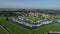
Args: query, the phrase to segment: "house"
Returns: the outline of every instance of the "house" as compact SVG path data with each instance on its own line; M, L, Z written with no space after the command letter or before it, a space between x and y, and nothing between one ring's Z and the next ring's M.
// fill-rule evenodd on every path
M50 15L46 14L42 14L42 18L43 17L47 19L51 18L50 17Z

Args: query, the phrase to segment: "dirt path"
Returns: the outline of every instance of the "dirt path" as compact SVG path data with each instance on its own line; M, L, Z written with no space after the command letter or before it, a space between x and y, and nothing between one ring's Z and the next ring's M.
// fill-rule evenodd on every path
M8 32L4 27L0 25L2 29L6 32L8 33L6 34L12 34Z

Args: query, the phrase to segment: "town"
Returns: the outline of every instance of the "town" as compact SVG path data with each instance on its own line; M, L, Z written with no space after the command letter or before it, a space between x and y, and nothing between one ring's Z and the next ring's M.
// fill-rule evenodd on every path
M10 26L12 28L15 33L14 29L16 29L17 28L18 30L16 31L25 30L26 29L26 31L29 30L29 33L31 29L33 31L33 29L38 29L38 28L41 28L40 30L42 29L42 26L44 29L45 30L45 28L49 27L49 29L50 29L50 27L52 27L51 30L53 27L52 26L57 26L58 27L58 25L57 24L60 24L60 15L59 14L60 14L59 10L46 10L46 9L23 9L21 10L21 9L19 9L17 10L17 9L13 9L11 10L11 9L2 9L0 10L0 24L4 29L7 30L8 33L11 33L11 31L9 30L10 29ZM19 30L19 28L23 28ZM48 30L49 33L51 33L49 32L50 30ZM24 27L25 29L23 29ZM54 31L55 29L53 29ZM20 27L20 26L22 26ZM58 11L58 12L57 12ZM18 27L17 27L18 26ZM45 27L45 28L44 28Z

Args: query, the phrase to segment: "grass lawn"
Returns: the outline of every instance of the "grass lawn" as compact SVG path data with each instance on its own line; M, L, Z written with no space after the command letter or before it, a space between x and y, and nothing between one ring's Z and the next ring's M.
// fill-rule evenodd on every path
M52 18L59 19L60 19L60 17L58 16L52 16Z
M48 31L60 31L60 24L52 24L45 26L34 29L30 30L23 27L19 25L17 25L11 22L5 20L4 17L1 17L0 20L1 23L5 24L6 28L12 33L10 34L47 34ZM5 31L1 31L2 29L0 27L0 33L1 32L0 34L2 34L2 32L3 32Z
M43 19L43 17L29 17L27 16L26 18L33 22L35 22L39 20Z

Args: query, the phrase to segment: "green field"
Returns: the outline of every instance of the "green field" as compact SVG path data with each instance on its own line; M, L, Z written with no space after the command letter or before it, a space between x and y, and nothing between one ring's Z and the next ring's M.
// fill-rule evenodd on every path
M11 34L47 34L49 30L50 31L60 31L60 24L52 24L45 26L34 29L28 29L21 26L13 23L6 20L5 21L5 17L0 17L0 23L1 23L5 24L3 25L7 27L5 27L10 33ZM1 27L0 29L0 34L7 34Z

